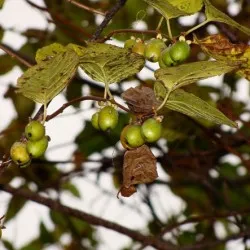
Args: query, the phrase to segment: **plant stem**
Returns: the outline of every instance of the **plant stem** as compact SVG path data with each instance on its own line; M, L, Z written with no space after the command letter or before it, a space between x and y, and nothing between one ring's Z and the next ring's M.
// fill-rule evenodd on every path
M170 91L169 89L163 101L159 107L158 107L156 111L158 112L158 111L164 107L169 97L171 92L172 92L172 88Z
M185 35L185 36L197 29L203 26L209 22L209 20L206 20L201 23L191 28L191 29L184 33Z
M160 20L157 26L156 31L159 31L161 27L162 23L164 19L163 15L160 19Z
M167 19L166 23L167 21L167 25L169 37L171 40L173 36L172 35L171 27L170 23L170 19Z

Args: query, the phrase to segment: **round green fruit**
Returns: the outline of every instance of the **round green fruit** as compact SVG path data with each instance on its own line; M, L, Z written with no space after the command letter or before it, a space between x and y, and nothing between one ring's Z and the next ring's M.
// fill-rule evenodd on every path
M152 62L156 62L159 61L160 55L161 55L161 51L165 49L166 47L166 46L163 40L159 39L152 39L154 40L150 40L146 46L145 49L144 55L146 59Z
M127 128L125 138L127 142L130 147L134 148L142 146L145 142L143 137L141 133L141 126L137 125L131 125Z
M141 129L142 136L144 137L145 141L150 143L155 142L161 137L162 131L162 127L161 123L156 120L153 118L149 118L142 124Z
M167 48L163 50L161 54L161 57L159 61L163 61L161 62L164 63L167 67L171 67L177 65L177 64L171 57L169 51L171 49Z
M99 123L98 125L99 116L99 112L97 112L93 114L91 120L92 125L95 129L100 130Z
M27 150L31 157L33 158L37 158L42 156L45 152L48 146L48 138L49 137L45 136L40 140L36 141L28 141L27 144Z
M124 44L124 48L131 49L132 49L136 42L136 40L134 39L129 39L127 40L126 40Z
M132 52L142 55L144 55L145 48L145 44L142 42L136 42L133 47L132 50Z
M43 124L38 121L34 121L36 120L32 121L25 127L25 135L28 140L33 141L37 141L43 138L45 134L45 128Z
M25 143L19 142L15 142L12 146L10 150L10 156L13 161L14 162L18 165L20 166L25 165L30 162L30 158L29 154L27 150L27 145Z
M104 131L106 131L110 129L114 129L117 126L118 122L118 113L116 109L114 107L110 106L105 106L107 107L102 108L99 113L98 124L100 129Z
M180 63L184 61L189 57L190 53L190 48L189 44L188 44L184 41L179 41L174 44L174 46L173 44L169 50L169 53L171 57L174 62Z

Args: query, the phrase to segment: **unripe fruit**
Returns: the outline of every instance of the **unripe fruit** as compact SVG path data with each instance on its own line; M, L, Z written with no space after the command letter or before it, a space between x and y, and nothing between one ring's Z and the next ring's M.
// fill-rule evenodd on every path
M10 155L12 160L19 166L24 165L30 162L30 158L29 153L28 153L26 144L21 142L15 142L12 146L10 150Z
M162 131L162 127L161 123L156 120L153 118L149 118L142 124L141 129L142 136L144 137L145 141L150 143L155 142L161 137Z
M31 157L33 158L37 158L42 156L45 152L48 146L48 138L49 137L45 136L40 140L36 141L28 141L27 144L27 150Z
M91 120L92 125L95 129L100 130L99 123L98 125L99 116L99 112L97 112L93 114Z
M100 129L104 131L106 131L110 129L114 129L117 126L118 122L118 113L116 109L114 107L110 106L105 106L107 107L102 108L99 113L98 124Z
M44 125L39 122L40 121L35 121L31 121L25 128L25 135L27 139L33 141L37 141L43 138L45 134L45 129Z
M127 142L130 147L134 148L142 146L145 142L143 136L142 138L141 130L141 126L137 125L130 125L127 129L125 138Z
M180 63L184 61L189 57L190 53L190 48L189 44L188 44L184 41L178 41L174 45L173 44L169 50L170 55L173 61Z
M136 42L133 47L132 50L132 52L142 55L144 55L145 48L145 44L142 42Z
M177 65L177 64L171 57L169 51L171 49L167 48L163 50L161 54L161 59L164 64L168 67L171 67Z
M134 39L129 39L127 40L126 40L124 44L124 48L131 49L132 49L136 42L136 40Z
M146 59L152 62L156 62L158 61L161 54L161 51L165 49L166 47L166 46L163 40L159 39L152 39L154 40L150 40L148 44L146 45L144 55Z

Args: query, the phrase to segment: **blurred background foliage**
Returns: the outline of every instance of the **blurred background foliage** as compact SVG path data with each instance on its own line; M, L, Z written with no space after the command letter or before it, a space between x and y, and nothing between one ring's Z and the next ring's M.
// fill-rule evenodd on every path
M250 229L250 218L248 214L240 216L234 214L230 216L230 212L249 209L250 195L250 147L249 143L250 137L249 129L250 125L249 102L245 102L235 98L236 87L240 79L233 74L226 74L218 86L211 85L201 86L197 83L185 89L196 94L221 110L231 119L238 122L240 129L230 129L191 119L181 114L169 110L165 111L163 138L159 143L151 146L157 153L158 168L162 169L168 177L166 181L159 177L153 184L139 186L137 196L140 192L141 203L148 207L152 217L146 224L144 231L156 235L163 229L193 215L211 215L209 219L201 220L186 228L178 227L168 231L170 241L178 246L187 246L220 240L216 231L216 223L220 223L226 232L226 237ZM32 161L32 165L24 170L12 165L6 169L0 178L0 183L4 185L9 183L17 177L23 180L21 188L30 189L30 184L36 192L47 192L54 190L58 195L63 192L68 192L73 196L79 199L83 199L76 185L71 182L71 177L77 175L84 177L91 171L84 167L90 156L96 153L101 153L98 167L90 172L96 174L96 183L105 172L113 177L114 197L121 184L122 178L122 158L124 150L117 146L122 128L129 122L128 114L120 113L119 124L111 133L103 133L94 129L91 125L90 121L86 121L84 128L75 139L76 149L72 156L72 170L66 173L57 168L57 162L50 162L46 158ZM43 46L56 42L66 45L70 43L83 44L84 40L89 39L100 23L101 17L75 6L68 1L62 0L51 1L45 0L45 7L40 7L26 0L34 9L48 14L48 23L54 23L54 29L48 29L40 30L31 28L22 33L26 40L25 44L16 53L33 64L36 51ZM86 249L98 249L102 244L96 233L96 228L78 219L65 216L57 212L51 211L49 216L56 227L51 232L41 221L40 226L40 235L19 250L40 250L59 242L63 234L67 233L71 236L68 244L61 243L61 249L67 250ZM15 82L11 82L4 96L12 101L17 115L4 130L0 131L0 158L9 153L10 146L22 135L24 128L35 108L35 104L24 97L15 93ZM146 29L155 30L161 16L142 0L128 0L126 4L115 16L108 27L103 31L103 36L114 30L121 29L136 28L138 23L144 25ZM174 194L182 199L186 204L181 213L170 217L166 220L162 220L158 215L158 206L152 205L151 201L155 188L160 188L161 192L165 192L163 186L169 187ZM246 0L237 1L213 0L212 4L241 24L250 27L250 2ZM64 93L67 100L72 100L81 94L101 96L103 92L103 87L78 74ZM229 36L232 42L248 42L249 37L223 24L214 23L196 31L197 37L204 37L210 34L208 29L212 26L217 28L217 32ZM9 203L4 223L8 228L8 222L14 219L28 201L14 195ZM153 86L153 79L145 79L139 74L123 82L112 91L115 98L121 95L131 81L135 82L139 85ZM27 69L16 60L7 55L0 55L0 76L10 72L17 64L23 70ZM199 22L201 14L197 14L192 24L188 25L180 18L171 20L171 24L173 35L177 35L193 26ZM115 0L94 1L86 0L81 2L88 6L105 12L115 4ZM193 46L190 61L197 61L202 55L198 47ZM218 244L211 247L207 246L201 249L225 250L227 241ZM123 42L130 37L131 33L115 34L114 39ZM234 16L230 15L229 8L233 4L240 5L240 11ZM5 249L12 250L16 249L13 243L8 241L3 238L3 245ZM110 148L116 151L116 157L108 157L103 152ZM120 249L135 249L136 244L131 238L131 243ZM153 36L143 34L133 34L145 40ZM229 213L229 217L217 218L215 214ZM75 103L74 107L76 114L81 111L80 105ZM231 162L229 156L237 156L237 163ZM241 242L247 250L247 236ZM162 33L167 33L165 22L161 29ZM159 203L168 203L167 197ZM1 38L4 34L5 30L1 28ZM96 107L93 101L92 108Z

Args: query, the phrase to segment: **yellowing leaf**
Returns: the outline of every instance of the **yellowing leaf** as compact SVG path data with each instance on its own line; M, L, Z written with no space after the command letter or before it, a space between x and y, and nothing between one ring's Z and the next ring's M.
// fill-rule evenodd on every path
M58 54L66 51L66 48L62 45L58 43L54 43L47 46L41 48L37 50L35 59L38 64L39 62L49 60L54 57Z
M189 14L193 14L201 10L201 9L203 5L203 0L167 0L171 5L176 7L180 10L183 11L189 15Z
M151 6L156 9L159 13L167 19L175 18L176 17L188 15L185 11L181 10L174 6L169 3L169 1L165 0L143 0L146 2Z
M249 80L250 80L250 46L246 44L233 44L225 37L222 35L219 34L215 35L209 36L201 40L197 39L197 37L194 37L194 41L200 46L203 51L212 57L218 60L224 61L225 63L232 64L238 64L238 68L237 73Z
M196 118L202 118L217 124L224 124L233 127L237 127L237 124L229 119L224 114L214 107L209 104L198 97L181 89L178 89L171 92L165 106L169 109L179 112L191 117ZM166 95L167 90L160 82L156 82L154 87L155 95L163 100Z
M205 8L205 14L208 22L209 21L215 21L225 23L235 28L240 30L245 33L245 34L250 35L250 29L244 26L243 26L236 22L227 15L216 8L211 4L209 0L204 0Z
M52 99L62 91L67 85L70 81L74 75L76 70L79 63L79 58L77 54L72 50L68 50L64 52L57 55L48 61L41 61L36 65L30 68L19 78L17 83L18 91L28 98L36 102L44 104L48 103Z
M106 84L117 83L124 79L137 73L142 69L145 63L144 57L140 55L135 53L131 53L129 50L112 45L106 44L90 43L86 48L86 53L82 53L82 56L80 56L80 66L94 81L102 82Z
M237 67L234 65L230 65L224 61L199 61L190 63L177 66L156 70L155 75L156 79L162 81L167 89L176 89L189 84L195 82L199 80L229 72L235 69Z

